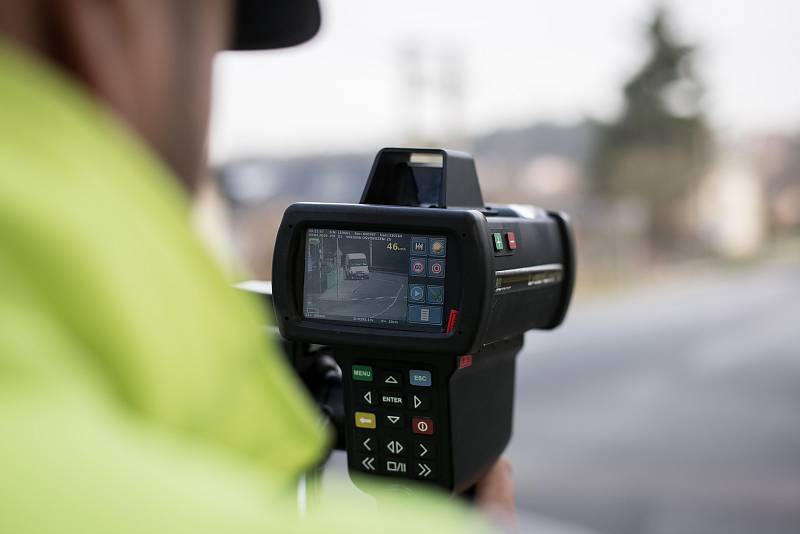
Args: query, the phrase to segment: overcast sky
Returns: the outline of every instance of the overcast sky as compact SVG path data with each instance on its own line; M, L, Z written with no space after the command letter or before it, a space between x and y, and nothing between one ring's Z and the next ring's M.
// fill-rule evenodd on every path
M218 161L249 154L290 155L347 150L373 151L385 145L403 144L410 120L423 134L434 135L457 114L465 130L473 135L501 127L522 126L538 120L569 122L585 117L610 118L620 109L620 87L646 56L644 30L656 4L647 0L341 0L323 0L323 27L314 41L292 50L220 54L215 67L215 93L210 144L212 160ZM714 126L726 137L778 129L800 129L800 0L673 0L665 3L670 7L677 36L700 47L695 66L707 88L705 105ZM410 116L401 51L411 43L422 51L423 76L432 87ZM436 89L446 57L457 57L463 73L463 106L454 108Z

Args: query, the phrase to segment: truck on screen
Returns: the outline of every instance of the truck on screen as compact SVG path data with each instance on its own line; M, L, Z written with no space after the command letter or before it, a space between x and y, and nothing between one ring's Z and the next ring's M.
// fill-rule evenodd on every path
M345 255L345 263L344 270L345 278L349 280L358 279L368 279L370 274L366 256L364 253L350 253Z

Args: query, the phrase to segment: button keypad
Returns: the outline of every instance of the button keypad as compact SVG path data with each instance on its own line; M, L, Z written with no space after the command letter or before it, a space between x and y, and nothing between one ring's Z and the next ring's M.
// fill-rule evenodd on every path
M430 369L375 365L373 361L371 365L353 365L349 372L354 379L351 383L353 399L353 443L347 447L354 456L350 465L361 472L427 480L436 479L439 475L434 463L437 459L438 443L434 405L433 373Z
M439 327L443 325L445 302L445 289L447 254L447 238L443 236L411 236L409 245L410 251L408 267L409 280L407 298L406 321L411 324L419 326L430 326Z

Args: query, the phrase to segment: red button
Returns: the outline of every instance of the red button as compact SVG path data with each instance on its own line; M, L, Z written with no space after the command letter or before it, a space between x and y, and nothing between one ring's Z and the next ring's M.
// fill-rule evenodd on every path
M430 435L434 434L434 423L432 419L428 418L416 417L412 417L412 430L415 434Z
M510 250L514 250L517 248L515 234L514 232L508 232L507 235L507 239L509 247Z

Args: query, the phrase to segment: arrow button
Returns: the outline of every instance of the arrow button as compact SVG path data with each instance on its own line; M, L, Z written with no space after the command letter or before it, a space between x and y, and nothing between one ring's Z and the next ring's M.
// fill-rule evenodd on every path
M430 410L430 398L428 395L416 393L409 395L409 403L413 409L418 410Z
M381 383L385 385L395 387L401 385L402 377L402 373L399 371L385 371L382 375Z
M369 452L373 452L373 438L371 437L365 437L361 442L361 446L364 451Z
M391 440L386 443L386 449L393 455L401 455L405 452L405 447L401 441L397 440Z
M366 406L370 406L374 405L375 399L375 393L371 390L363 390L358 397L360 404Z
M414 452L415 456L421 459L429 460L435 457L435 448L434 444L430 441L426 440L421 440L419 441L415 441Z
M423 479L430 479L435 477L435 468L433 463L427 462L418 462L416 465L416 477Z
M392 428L402 428L403 424L402 416L398 414L385 414L385 420L386 426Z
M365 471L372 472L376 471L375 462L375 457L371 456L364 456L360 463L361 468Z

